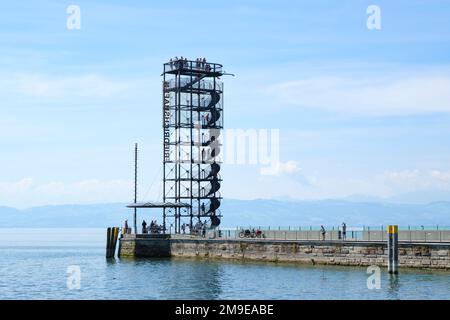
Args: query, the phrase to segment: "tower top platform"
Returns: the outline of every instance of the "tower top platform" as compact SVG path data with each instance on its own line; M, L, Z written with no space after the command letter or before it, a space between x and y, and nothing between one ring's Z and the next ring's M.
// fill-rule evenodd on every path
M191 75L195 75L205 77L218 77L223 75L224 73L222 64L214 63L209 62L195 61L185 59L183 60L179 59L177 60L173 60L163 64L163 74L170 74Z

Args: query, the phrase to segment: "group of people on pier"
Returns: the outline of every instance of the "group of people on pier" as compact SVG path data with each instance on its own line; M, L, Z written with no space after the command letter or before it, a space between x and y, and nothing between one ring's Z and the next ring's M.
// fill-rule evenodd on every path
M338 238L344 240L348 239L346 237L346 235L347 227L345 222L343 222L341 226L342 230L338 229ZM321 236L321 240L325 240L326 232L326 231L323 225L321 225L320 232Z
M173 70L185 68L189 68L189 62L186 57L184 59L182 55L181 58L176 57L169 60L169 65L171 70ZM199 70L204 70L208 72L212 71L211 70L211 66L208 62L207 64L206 58L196 58L195 63L194 67L193 65L192 67Z
M203 238L206 237L207 223L206 219L203 223L200 219L195 225L183 223L181 227L182 234L186 234L201 235ZM159 234L163 232L163 226L158 224L156 220L152 220L149 226L147 228L147 222L143 219L142 226L142 233L145 234L151 233L152 234ZM341 223L341 228L338 228L338 238L342 240L346 240L347 226L345 222ZM320 236L321 240L325 241L327 231L323 225L321 225L320 230ZM131 233L131 229L128 226L128 221L126 220L122 231L124 234ZM202 209L204 210L204 206Z
M184 223L181 225L181 230L182 234L187 234L200 235L205 238L206 234L207 227L207 223L206 219L203 223L200 219L195 225L188 224Z
M192 226L192 225L184 223L181 226L181 230L183 234L190 233L190 234L201 235L202 237L206 237L207 223L206 219L203 223L200 219L196 224ZM156 220L151 221L149 226L144 219L142 222L142 234L159 234L163 232L163 226L158 224ZM123 230L122 229L123 233L131 233L131 229L128 226L128 222L126 219Z
M207 223L206 219L203 223L199 218L199 221L193 226L191 234L201 235L203 237L207 236L206 235Z
M151 233L154 234L158 234L162 232L163 230L163 228L160 224L159 226L156 220L152 220L148 228L145 220L143 220L142 225L142 233L145 234Z

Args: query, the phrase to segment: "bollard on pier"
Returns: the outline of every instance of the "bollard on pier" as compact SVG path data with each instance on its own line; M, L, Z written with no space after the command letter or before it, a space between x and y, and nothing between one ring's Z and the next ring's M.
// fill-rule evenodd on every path
M396 225L389 225L387 229L388 233L388 272L391 274L398 274L398 226Z

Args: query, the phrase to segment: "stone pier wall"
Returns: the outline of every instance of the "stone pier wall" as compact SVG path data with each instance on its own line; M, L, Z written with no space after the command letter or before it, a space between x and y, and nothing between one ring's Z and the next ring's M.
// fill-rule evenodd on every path
M388 257L386 243L338 241L287 241L265 240L229 240L187 239L141 239L121 238L120 256L151 257L185 257L192 258L250 260L274 262L287 262L305 264L312 264L357 266L368 266L373 265L386 266ZM400 267L450 270L450 243L399 243L399 263Z
M139 235L127 234L120 237L119 249L118 253L119 257L171 257L171 243L170 236L157 236Z

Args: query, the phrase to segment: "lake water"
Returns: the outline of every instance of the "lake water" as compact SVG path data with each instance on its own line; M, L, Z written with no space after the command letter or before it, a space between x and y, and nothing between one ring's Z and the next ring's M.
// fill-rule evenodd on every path
M262 263L242 263L218 261L207 261L183 259L132 259L109 261L104 258L106 233L104 229L0 229L0 299L450 299L450 272L402 271L397 278L390 277L382 267L381 289L368 290L366 268L308 266ZM79 290L71 287L71 274L67 272L73 265L81 271Z

